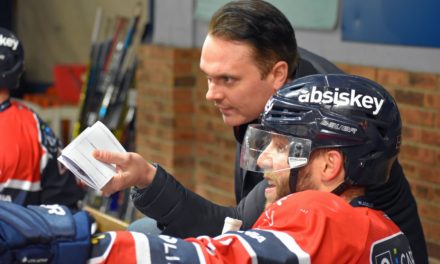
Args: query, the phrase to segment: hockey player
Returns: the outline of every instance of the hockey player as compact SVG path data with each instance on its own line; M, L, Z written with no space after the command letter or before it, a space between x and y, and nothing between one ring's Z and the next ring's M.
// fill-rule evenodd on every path
M78 203L84 196L85 190L70 172L60 166L57 159L61 143L52 130L37 114L20 102L12 100L10 96L11 90L18 88L20 79L24 68L24 51L19 39L12 32L0 27L0 154L0 200L12 202L22 205L37 204L63 204L74 210L78 210Z
M149 236L133 232L112 232L101 234L94 239L92 263L105 263L120 259L134 263L164 263L174 261L178 263L374 263L414 263L412 252L407 239L397 226L382 211L374 210L364 198L365 189L387 182L391 167L399 152L401 140L401 123L399 111L393 99L384 88L370 80L355 76L336 74L324 75L314 75L298 79L283 86L269 101L261 118L261 125L252 125L248 127L244 140L241 155L241 168L248 170L262 172L270 185L264 190L267 201L266 209L251 230L229 232L213 238L205 236L183 240L166 236Z
M206 37L201 50L200 67L207 79L206 99L215 105L222 117L225 124L232 127L236 145L234 169L234 188L237 206L223 206L195 193L176 180L176 174L172 173L162 164L150 164L136 154L130 153L115 155L110 159L105 159L105 152L100 152L101 161L120 165L122 173L115 175L102 192L109 194L129 188L132 190L131 197L136 208L151 219L156 220L161 233L182 238L203 235L215 236L221 233L224 217L240 218L244 230L251 228L264 209L266 182L261 174L239 168L240 154L246 129L251 124L259 123L258 118L263 111L266 102L285 82L313 74L334 73L342 73L335 65L323 58L298 47L293 26L282 12L267 1L242 0L228 2L214 13L209 23ZM366 189L365 200L372 204L375 209L384 211L401 229L408 237L417 263L428 263L427 250L423 230L417 208L417 204L399 160L393 163L389 179L386 183ZM144 226L136 224L143 221L139 219L129 226L140 232L154 232L150 221L146 221ZM149 165L129 171L138 160L140 165Z
M267 200L266 209L251 229L244 231L230 231L216 237L201 236L184 240L164 235L150 235L126 231L108 232L95 235L91 240L91 254L87 263L186 263L414 263L412 252L407 239L395 223L388 218L384 212L373 209L363 197L365 189L387 181L391 167L399 152L401 141L401 123L399 111L393 99L383 87L365 78L339 74L305 76L283 86L268 102L261 118L261 125L250 125L245 135L241 159L241 168L264 173L269 185L264 192ZM0 214L0 262L14 262L18 259L35 262L59 263L82 263L88 251L85 242L89 222L79 213L73 216L61 208L48 206L25 209L21 207L12 208L0 202L0 208L8 213ZM19 229L31 224L36 231L27 236ZM25 222L33 216L45 223L40 225ZM48 235L51 226L57 227L52 235ZM23 221L11 221L17 214ZM78 248L77 262L73 253ZM63 251L69 257L64 259Z

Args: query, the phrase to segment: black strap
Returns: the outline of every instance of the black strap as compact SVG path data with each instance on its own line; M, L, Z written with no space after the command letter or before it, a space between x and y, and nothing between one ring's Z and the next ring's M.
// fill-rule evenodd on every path
M352 205L354 207L366 207L373 208L373 204L367 201L364 196L360 196L355 198L350 201L350 205Z
M337 187L331 192L339 196L349 187L351 186L351 183L346 180L345 181L341 183L338 187Z
M7 100L3 101L0 105L0 112L2 112L10 106L11 106L11 102L9 98Z

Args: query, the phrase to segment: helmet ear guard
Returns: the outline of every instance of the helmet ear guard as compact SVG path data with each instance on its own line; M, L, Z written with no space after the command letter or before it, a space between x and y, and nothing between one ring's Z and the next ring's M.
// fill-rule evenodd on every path
M5 88L10 90L14 89L18 87L20 78L23 72L24 66L24 51L21 44L20 40L11 32L3 28L0 28L0 90Z
M261 117L261 124L267 130L293 137L308 139L312 142L311 151L320 148L339 148L345 156L344 168L346 173L344 186L340 186L340 193L347 185L366 186L372 186L384 183L388 180L391 167L395 160L400 149L401 131L401 119L396 103L389 93L380 85L368 79L356 76L341 74L318 74L297 79L283 86L269 100Z

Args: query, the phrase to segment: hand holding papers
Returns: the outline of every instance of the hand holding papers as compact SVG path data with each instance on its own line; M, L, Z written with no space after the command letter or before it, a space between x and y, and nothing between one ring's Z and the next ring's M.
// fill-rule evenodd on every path
M126 151L108 128L98 120L93 126L87 128L79 135L67 146L64 149L58 159L66 167L77 177L82 180L88 185L94 189L99 190L111 179L113 175L117 174L115 165L106 164L95 159L92 155L93 150L103 150L115 152L126 152Z

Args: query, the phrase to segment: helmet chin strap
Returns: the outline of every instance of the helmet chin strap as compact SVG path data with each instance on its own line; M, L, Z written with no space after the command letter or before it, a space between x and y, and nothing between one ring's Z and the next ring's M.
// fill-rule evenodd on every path
M298 190L296 190L298 175L299 170L297 167L296 169L292 169L290 170L289 181L290 193L294 193Z
M335 188L332 192L333 193L339 196L349 187L352 185L350 181L344 180L339 186Z

